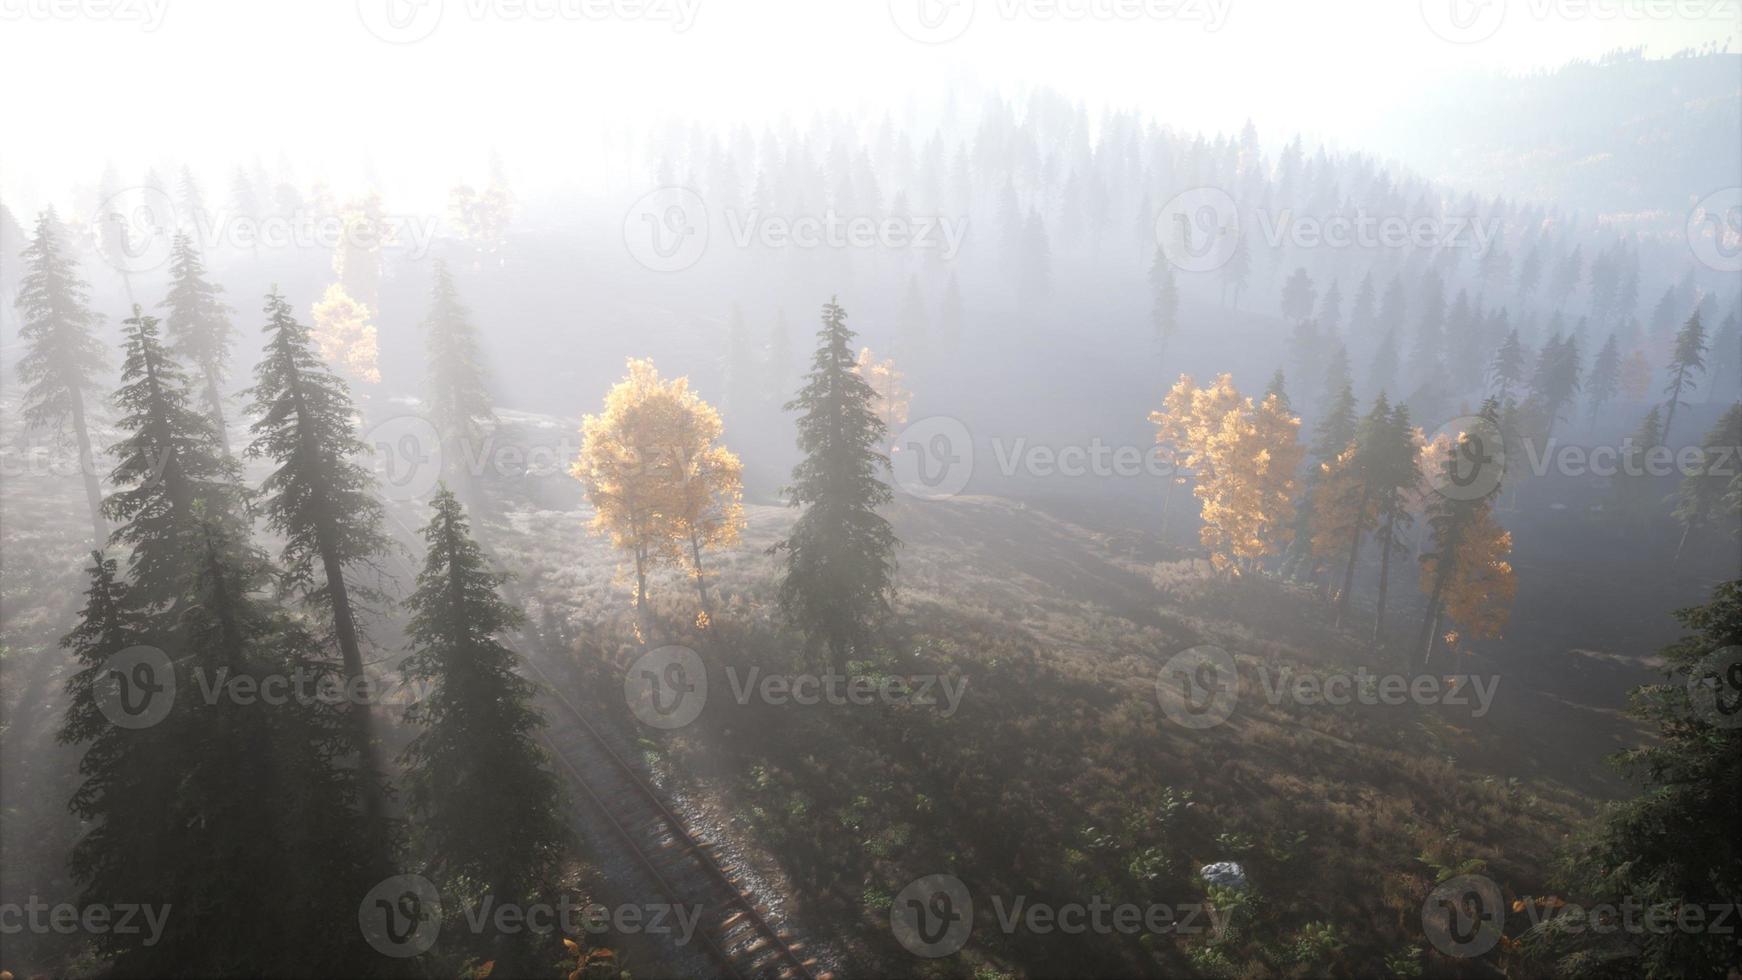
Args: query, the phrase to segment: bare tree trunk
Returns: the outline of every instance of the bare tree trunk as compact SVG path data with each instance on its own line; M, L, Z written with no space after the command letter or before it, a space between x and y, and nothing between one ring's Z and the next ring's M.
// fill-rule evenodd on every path
M1376 616L1372 638L1375 646L1379 645L1382 640L1388 589L1389 566L1393 549L1392 544L1392 537L1394 525L1394 515L1388 514L1386 519L1385 530L1381 538L1382 559L1377 601Z
M107 543L108 531L101 509L102 499L101 489L95 469L95 461L91 446L82 393L75 389L72 394L71 416L79 455L79 467L87 500L93 535L94 548L101 553Z
M223 452L227 456L232 455L227 428L227 423L224 412L218 382L214 374L205 372L206 390L205 394L210 406L214 422Z
M373 702L361 658L359 636L341 564L325 533L321 537L321 555L334 616L335 635L342 654L347 696L360 696L360 701L349 706L365 777L361 795L365 815L372 820L380 818L385 808L382 793L385 777L374 735Z
M1339 628L1343 625L1349 607L1355 569L1358 558L1362 529L1362 520L1369 497L1369 487L1364 484L1351 537L1351 546L1345 569L1334 625Z
M695 582L703 612L711 619L711 610L705 583L703 568L701 560L698 537L692 532L690 536L690 542L692 546L692 559L695 576Z

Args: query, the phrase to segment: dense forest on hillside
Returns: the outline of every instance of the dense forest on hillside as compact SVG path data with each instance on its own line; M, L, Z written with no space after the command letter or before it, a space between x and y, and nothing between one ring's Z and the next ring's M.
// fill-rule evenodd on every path
M1162 100L1089 101L1055 76L749 121L671 110L606 126L574 172L461 138L440 158L239 144L213 155L122 145L79 171L0 172L0 977L1537 977L1737 977L1742 967L1742 290L1742 57L1715 43L1665 59L1630 50L1545 71L1460 75L1392 128L1323 141L1233 118L1221 133L1173 125Z

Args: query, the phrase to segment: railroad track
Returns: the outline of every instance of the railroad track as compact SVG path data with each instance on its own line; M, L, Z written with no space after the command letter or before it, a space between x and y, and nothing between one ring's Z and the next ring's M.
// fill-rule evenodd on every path
M601 814L632 859L647 873L670 905L698 907L700 915L693 940L727 977L746 979L781 978L788 980L818 980L815 961L791 935L773 927L764 911L713 854L710 845L696 839L650 784L613 748L598 729L558 689L554 679L524 654L521 658L544 685L541 700L548 725L542 737L558 769Z

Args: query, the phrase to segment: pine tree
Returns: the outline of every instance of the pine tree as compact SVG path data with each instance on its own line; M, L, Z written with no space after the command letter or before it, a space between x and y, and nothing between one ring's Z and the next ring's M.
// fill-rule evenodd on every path
M1373 640L1376 645L1382 641L1389 588L1389 572L1392 555L1404 551L1407 533L1415 519L1410 504L1418 496L1422 479L1420 466L1421 444L1411 421L1408 406L1400 404L1393 408L1387 424L1376 432L1377 443L1373 457L1375 506L1380 518L1380 525L1376 537L1381 553L1381 562Z
M1352 343L1363 344L1375 331L1376 321L1376 290L1370 270L1363 278L1350 312L1347 335Z
M1252 261L1247 239L1244 235L1236 234L1235 246L1228 261L1221 269L1221 291L1224 302L1232 309L1238 310L1241 295L1250 277Z
M1613 400L1620 390L1622 367L1617 336L1612 333L1598 353L1587 380L1588 387L1586 393L1589 415L1593 425L1602 407Z
M391 544L382 529L383 512L371 474L353 460L368 450L354 435L355 410L345 385L314 353L308 329L296 320L287 301L275 290L266 299L268 341L250 390L253 440L245 452L250 459L267 459L277 465L261 486L262 508L268 527L286 540L280 555L287 583L302 592L306 602L331 620L333 640L340 650L347 689L366 695L353 715L356 742L363 750L365 803L371 818L381 817L382 802L373 790L384 785L361 650L362 632L356 602L379 599L379 593L355 582L358 569L374 568Z
M750 421L758 382L756 377L757 369L753 356L748 327L741 306L734 303L728 316L725 347L725 410L739 425Z
M414 594L408 599L410 652L401 667L408 682L428 693L407 711L407 722L421 728L404 753L409 806L415 818L420 846L444 894L456 894L468 907L491 895L496 905L528 903L550 884L565 838L558 787L536 740L545 723L533 703L536 687L517 672L519 656L498 638L523 624L523 613L503 600L498 592L505 577L490 571L482 551L471 537L460 502L443 486L434 497L432 519L422 531L428 551ZM528 975L540 961L521 935L499 932L494 949L469 951L481 956L493 952L498 969L510 976Z
M1179 290L1173 268L1162 249L1157 247L1149 272L1149 280L1151 288L1151 317L1155 338L1164 351L1178 329Z
M1734 678L1712 677L1706 660L1716 651L1742 644L1742 580L1719 584L1707 605L1677 611L1675 617L1691 634L1663 650L1667 682L1634 689L1628 714L1658 727L1656 740L1615 757L1617 769L1643 782L1639 796L1608 808L1588 834L1580 834L1567 857L1570 882L1588 907L1681 908L1732 908L1742 889L1742 840L1735 832L1736 815L1742 811L1742 727L1720 724L1712 698L1728 699L1735 688ZM1734 934L1701 928L1644 929L1619 931L1542 930L1544 938L1563 954L1558 972L1568 976L1591 972L1594 964L1614 976L1722 976L1735 970L1737 954ZM1699 687L1703 705L1689 695Z
M126 584L118 579L116 562L93 551L86 602L75 629L60 642L74 653L79 668L66 682L67 707L58 742L85 746L79 765L81 780L68 808L89 827L70 852L69 871L83 886L81 900L91 905L156 902L159 882L171 872L161 862L160 839L173 828L167 819L175 784L162 775L170 770L161 729L122 727L104 715L97 690L112 670L120 670L119 683L140 685L120 689L128 712L137 711L141 724L152 717L153 699L162 695L155 664L146 664L144 676L130 662L116 666L113 658L149 639L147 619L133 606ZM119 956L130 946L118 935L107 931L95 937L104 956Z
M92 451L85 394L97 387L97 375L105 369L103 346L93 330L100 318L87 307L88 285L78 277L75 260L62 252L61 232L52 208L40 215L31 242L21 255L25 270L15 302L21 317L19 336L26 350L17 367L25 388L21 416L27 424L57 430L70 421L89 512L94 546L101 550L108 535L101 510L102 496Z
M1525 353L1518 332L1515 328L1509 332L1492 360L1488 373L1492 391L1497 400L1504 403L1512 399L1514 389L1521 387L1524 381Z
M201 697L193 677L177 678L184 691L164 723L175 778L174 834L158 843L173 871L160 894L176 911L163 942L143 956L155 975L326 975L358 973L369 962L356 929L356 900L384 873L390 846L383 828L360 817L358 772L344 763L360 749L349 736L355 704L318 695L337 686L333 662L295 620L259 598L274 577L270 565L234 524L200 518L189 536L195 569L177 634L175 659L213 683L237 682L243 690L270 691L270 678L304 679L298 692L280 701L233 696ZM297 897L292 908L258 901L262 892Z
M1388 327L1374 353L1369 372L1369 386L1380 391L1398 381L1399 359L1395 329Z
M1539 353L1531 378L1531 397L1541 409L1545 425L1544 436L1552 435L1554 424L1563 419L1562 411L1573 403L1581 388L1581 369L1576 337L1563 337L1557 332L1551 336Z
M1624 443L1620 456L1618 471L1612 481L1612 488L1617 500L1617 508L1623 516L1634 522L1643 523L1649 516L1650 509L1660 499L1657 489L1660 479L1650 472L1653 451L1663 445L1663 427L1660 406L1653 405L1637 429Z
M1683 532L1677 547L1677 557L1685 547L1689 535L1695 528L1705 526L1722 507L1726 495L1738 475L1737 466L1742 459L1742 401L1730 407L1707 434L1702 443L1702 461L1698 470L1685 474L1677 491L1677 505L1672 515L1683 525Z
M1275 397L1285 412L1290 406L1289 397L1286 391L1286 381L1283 369L1277 368L1266 387L1263 397L1268 398Z
M198 557L196 530L203 521L226 526L233 534L245 524L246 493L239 484L239 465L222 451L212 419L190 408L189 383L181 367L172 359L158 333L158 320L134 308L134 316L124 321L122 384L113 399L123 414L117 425L130 434L108 451L119 460L109 479L115 489L103 502L103 515L120 524L111 541L132 546L129 563L134 599L146 609L182 601L197 570L191 563Z
M1281 296L1281 311L1284 316L1297 322L1302 321L1311 316L1316 297L1316 291L1311 279L1304 267L1297 267L1284 285Z
M1328 337L1336 337L1341 327L1342 317L1342 295L1337 281L1333 279L1323 295L1316 319Z
M1667 445L1676 410L1684 394L1692 392L1698 385L1698 376L1704 372L1707 343L1699 312L1696 310L1676 335L1667 372L1669 379L1663 390L1668 396L1663 429L1663 440Z
M1327 552L1346 540L1348 554L1337 604L1336 625L1340 627L1346 619L1353 588L1353 581L1362 539L1377 526L1381 517L1380 506L1391 461L1386 458L1388 429L1392 424L1391 408L1382 392L1373 407L1354 428L1352 440L1340 454L1325 464L1332 501L1325 507L1314 536L1315 550ZM1352 416L1353 396L1349 398ZM1325 547L1319 546L1322 534Z
M893 589L895 534L877 509L892 500L891 490L881 477L890 464L880 449L888 436L875 410L876 393L854 369L853 332L846 325L846 312L832 300L822 309L822 326L806 384L786 408L798 412L798 446L805 457L794 470L790 495L792 506L804 508L789 537L779 547L786 552L786 571L779 593L782 608L790 620L826 645L835 672L844 673L849 655L867 653L874 624L889 608Z
M1475 497L1437 493L1428 503L1427 518L1433 537L1433 550L1422 554L1422 588L1429 596L1418 644L1424 651L1424 661L1430 658L1438 639L1438 625L1443 615L1450 618L1474 638L1497 636L1504 625L1513 594L1512 569L1503 559L1510 550L1510 537L1493 522L1491 500L1499 491L1498 483L1484 495ZM1461 432L1456 443L1447 445L1441 465L1452 474L1463 460L1474 458L1482 447L1466 448L1467 441L1482 437ZM1499 408L1492 398L1483 405L1480 415L1494 431L1499 427Z
M964 316L962 298L956 275L952 271L946 285L940 316L940 335L946 353L953 355L959 348L962 339L964 324ZM775 390L784 390L784 374L781 385ZM786 357L790 360L790 348Z
M171 290L161 306L167 309L163 319L166 336L175 354L198 368L203 384L202 392L208 413L212 415L222 448L227 455L230 451L223 401L222 385L227 375L234 328L229 319L230 309L219 298L223 288L208 281L200 256L186 232L178 232L173 241L170 272Z
M135 544L131 582L115 581L115 564L98 559L82 623L68 639L83 667L72 679L63 741L88 743L72 809L94 825L74 851L72 869L90 900L142 902L169 910L161 936L116 932L103 937L112 975L355 975L365 970L355 926L355 901L379 871L389 841L355 818L356 779L339 761L355 749L342 716L350 709L313 697L333 676L318 646L291 620L257 598L270 586L271 568L245 540L246 527L226 507L230 489L220 481L235 463L217 451L215 434L193 435L204 421L175 389L150 317L130 319L128 385L120 401L141 406L121 422L135 431L123 464L162 446L163 470L145 474L130 503L111 509L134 516L116 535ZM126 648L148 642L163 654L159 669L173 670L176 696L144 726L117 730L104 724L97 692ZM122 678L151 686L122 694L162 697L168 679L128 665ZM267 696L272 678L288 682L291 696L279 701ZM261 903L261 893L296 897L293 903Z
M424 321L426 340L430 422L442 441L445 477L453 482L462 498L475 510L482 506L467 463L484 451L485 427L496 422L489 391L489 377L469 312L459 300L454 282L444 262L436 262L431 307Z

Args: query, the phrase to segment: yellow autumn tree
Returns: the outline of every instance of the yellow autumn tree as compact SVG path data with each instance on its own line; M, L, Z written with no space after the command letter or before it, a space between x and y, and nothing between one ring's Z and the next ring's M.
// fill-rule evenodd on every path
M1224 415L1220 428L1211 435L1205 451L1213 477L1195 490L1202 501L1205 526L1199 532L1215 566L1238 573L1242 567L1249 569L1293 539L1295 477L1305 449L1298 442L1299 422L1273 394L1256 406L1244 398L1241 407Z
M668 484L663 493L671 502L662 512L671 524L666 543L679 545L679 561L687 567L694 580L702 607L698 622L704 626L711 615L702 562L703 549L735 543L744 525L742 498L742 463L736 455L718 442L724 429L719 412L689 389L687 377L666 382L654 399L668 402L656 414L663 430L656 436L664 447L664 459L657 475Z
M1443 616L1458 627L1456 637L1460 639L1494 639L1500 637L1509 621L1510 611L1516 592L1516 580L1510 561L1511 537L1494 519L1490 508L1484 503L1469 521L1453 554L1443 592ZM1439 571L1439 555L1425 557L1422 567L1422 591L1431 593Z
M335 282L326 291L321 301L313 306L311 335L316 342L323 358L351 380L379 384L377 332L370 320L370 309L349 295L341 284Z
M648 574L661 563L685 566L694 577L706 613L707 599L702 564L703 548L735 542L742 527L741 462L718 442L722 429L719 413L689 389L687 378L662 379L651 359L630 359L627 376L608 391L602 413L583 418L581 450L570 471L582 483L596 512L591 527L633 558L637 611L645 615Z
M378 192L371 191L365 198L349 200L337 213L342 235L333 258L333 268L345 292L373 312L379 309L379 289L381 274L381 253L383 246L390 243L392 232L385 215L382 200Z
M873 409L891 434L897 433L908 421L912 394L903 386L904 376L897 368L893 359L877 360L869 347L863 347L858 354L854 370L877 394Z
M1236 572L1252 565L1292 539L1295 476L1304 452L1298 441L1299 421L1272 395L1256 406L1237 392L1229 374L1222 374L1209 387L1198 387L1191 377L1183 375L1165 397L1163 408L1151 414L1158 440L1172 455L1176 464L1189 469L1196 477L1195 495L1202 503L1200 538L1217 568Z

